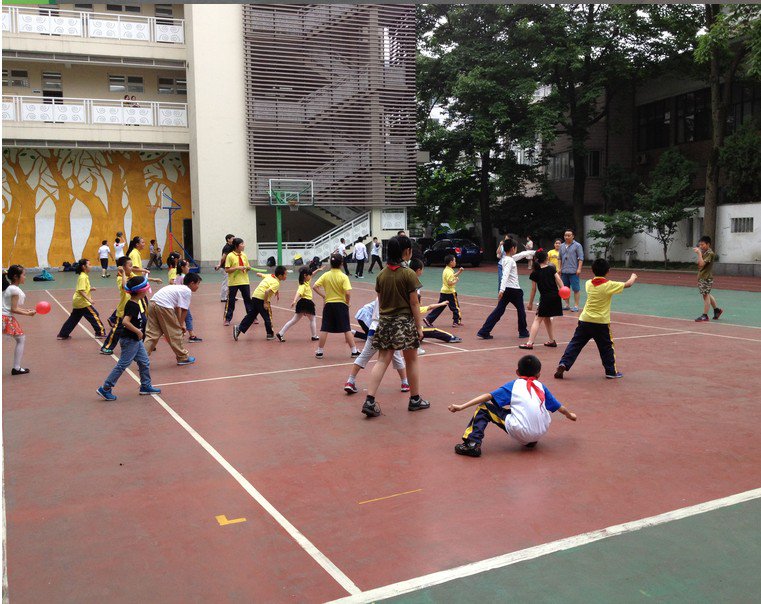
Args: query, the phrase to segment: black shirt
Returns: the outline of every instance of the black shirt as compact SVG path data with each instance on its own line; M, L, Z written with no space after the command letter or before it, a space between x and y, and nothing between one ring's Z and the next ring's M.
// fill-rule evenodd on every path
M559 297L557 285L555 279L556 269L554 265L550 264L543 268L538 268L531 273L529 277L532 281L536 282L542 300L549 299L555 297Z
M124 318L129 317L131 325L141 330L144 335L146 324L146 316L141 304L132 300L128 300L125 306L124 313ZM125 328L121 337L136 340L140 340L143 338L137 336L133 331Z
M222 249L222 255L226 255L230 253L234 250L234 246L231 244L225 244L223 248Z

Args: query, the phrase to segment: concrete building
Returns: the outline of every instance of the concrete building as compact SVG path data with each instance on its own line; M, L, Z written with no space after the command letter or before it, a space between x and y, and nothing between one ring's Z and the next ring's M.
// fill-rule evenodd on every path
M168 248L169 197L182 206L172 216L173 247L182 244L201 263L216 263L225 233L233 232L247 241L252 256L272 255L264 242L275 240L273 210L269 207L268 182L275 177L311 181L315 208L285 213L286 261L296 252L332 251L339 238L373 234L385 238L406 226L406 207L414 204L415 166L414 125L414 7L362 5L211 5L134 3L117 5L94 3L2 7L3 97L3 263L54 267L78 257L92 257L103 238L112 241L118 230L128 237L138 234Z

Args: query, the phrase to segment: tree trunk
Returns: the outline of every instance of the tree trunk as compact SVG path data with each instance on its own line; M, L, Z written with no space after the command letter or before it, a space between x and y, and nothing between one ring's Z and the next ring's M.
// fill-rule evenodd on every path
M710 236L713 243L714 249L716 249L716 220L719 191L719 151L723 143L725 124L724 114L721 97L720 68L718 50L713 50L710 64L710 74L709 79L711 102L711 115L712 129L711 148L706 169L706 184L704 202L704 226L702 235Z
M668 262L667 256L668 246L668 242L663 242L663 246L664 262L664 269L668 268L667 264Z
M490 152L486 151L480 156L482 160L479 177L480 190L479 199L479 203L481 218L483 246L485 251L485 258L494 258L496 254L496 244L493 232L490 202Z
M572 199L573 205L573 214L575 239L581 243L585 240L584 223L584 204L586 175L585 164L586 156L583 144L578 145L574 142L573 154L574 170L574 178Z

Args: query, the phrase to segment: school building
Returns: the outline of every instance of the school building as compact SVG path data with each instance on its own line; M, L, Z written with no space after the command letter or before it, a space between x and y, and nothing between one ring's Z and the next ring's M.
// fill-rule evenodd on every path
M269 204L273 197L296 211L281 212L286 263L296 254L327 256L343 236L349 243L364 235L386 238L407 227L407 208L415 204L415 13L412 5L233 5L133 4L83 3L2 7L3 264L55 267L80 257L94 257L102 239L112 242L117 231L155 240L166 251L170 244L169 205L176 204L171 220L172 246L183 245L201 264L216 264L225 233L245 238L250 256L261 262L275 253L276 211Z

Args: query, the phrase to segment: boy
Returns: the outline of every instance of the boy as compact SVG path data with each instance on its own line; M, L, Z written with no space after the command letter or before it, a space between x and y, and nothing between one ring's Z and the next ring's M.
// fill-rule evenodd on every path
M453 314L453 327L458 327L462 326L462 318L457 297L456 285L464 269L461 267L455 273L456 259L452 254L445 256L444 261L446 265L442 274L442 286L438 302L447 302ZM434 322L443 311L443 307L437 307L425 316L423 322L425 327L432 327Z
M271 297L278 294L280 286L280 282L286 280L287 276L287 272L285 267L281 265L276 267L274 273L263 278L255 290L251 298L252 304L252 309L246 315L240 324L233 326L233 337L236 342L240 333L246 333L248 329L254 322L259 314L263 317L265 325L267 340L275 340L275 335L272 326L272 315L270 301Z
M194 363L196 359L190 355L184 345L183 338L185 331L185 320L190 303L192 294L198 290L202 277L196 273L190 273L184 276L183 285L167 285L154 294L148 305L145 347L149 356L156 348L156 344L161 337L165 336L172 350L176 354L177 365L188 365Z
M503 243L504 255L501 261L503 268L503 275L498 296L498 303L496 307L488 317L483 325L477 333L477 338L486 340L493 339L491 332L502 317L508 304L512 303L516 309L518 317L518 332L520 339L529 337L527 326L526 314L523 299L523 291L520 286L516 261L528 257L533 257L535 252L531 249L517 254L517 242L509 238Z
M713 276L712 271L715 254L711 248L711 238L707 236L700 237L698 246L692 250L697 254L698 276L698 289L703 298L704 304L704 310L702 315L695 319L696 322L705 322L709 321L708 312L709 306L713 307L713 320L718 320L723 312L723 310L717 306L717 302L711 293L713 281Z
M101 245L98 250L98 256L100 261L102 273L101 274L101 278L107 278L111 276L108 272L109 258L111 257L110 248L107 240L103 240Z
M538 379L541 371L541 363L535 355L526 355L519 360L517 370L518 379L507 383L491 393L484 394L461 405L451 404L448 408L452 413L477 405L477 409L462 437L463 442L455 445L455 453L466 456L480 457L485 428L490 422L494 423L519 442L529 448L535 447L539 439L548 431L551 421L550 413L558 411L572 421L576 421L577 416L560 403Z
M220 262L214 267L215 272L225 267L227 255L233 251L232 241L236 237L232 234L227 234L225 237L225 244L222 249ZM223 274L221 286L220 300L223 304L227 302L228 290L228 273L223 270Z
M373 237L372 241L371 254L371 263L368 270L368 274L372 274L372 270L377 263L381 270L383 269L383 265L381 257L382 247L377 237Z
M153 387L151 383L150 369L150 361L142 340L145 336L146 318L142 300L149 291L149 284L148 279L142 276L129 278L125 287L130 297L124 307L122 322L123 329L119 342L121 346L121 352L119 361L106 379L103 385L97 389L97 394L107 401L114 401L118 399L111 391L123 373L134 360L139 367L140 385L139 395L148 395L161 393L160 389Z
M450 333L431 327L423 327L424 338L437 339L449 343L457 343L462 342L462 338L456 336ZM413 257L408 264L409 268L413 270L419 279L422 275L424 268L424 262ZM420 314L423 315L433 309L442 308L446 307L448 303L446 300L435 304L420 307ZM420 288L417 292L419 302L421 299ZM418 348L418 355L424 354L421 348Z
M341 269L344 263L344 257L339 254L333 254L330 259L331 269L320 276L313 286L313 291L324 298L325 302L318 346L314 356L319 359L323 358L324 354L323 350L326 342L328 333L343 333L346 341L351 350L351 357L356 359L360 354L355 343L350 324L349 312L351 283L349 279Z
M605 378L616 379L623 377L623 373L617 372L615 354L610 326L610 313L612 296L632 286L638 277L634 272L626 282L609 281L606 277L610 269L609 263L604 259L596 259L592 264L593 279L587 281L585 285L587 300L572 339L568 344L554 375L558 379L563 379L564 372L569 371L581 351L591 338L595 340L605 371Z

